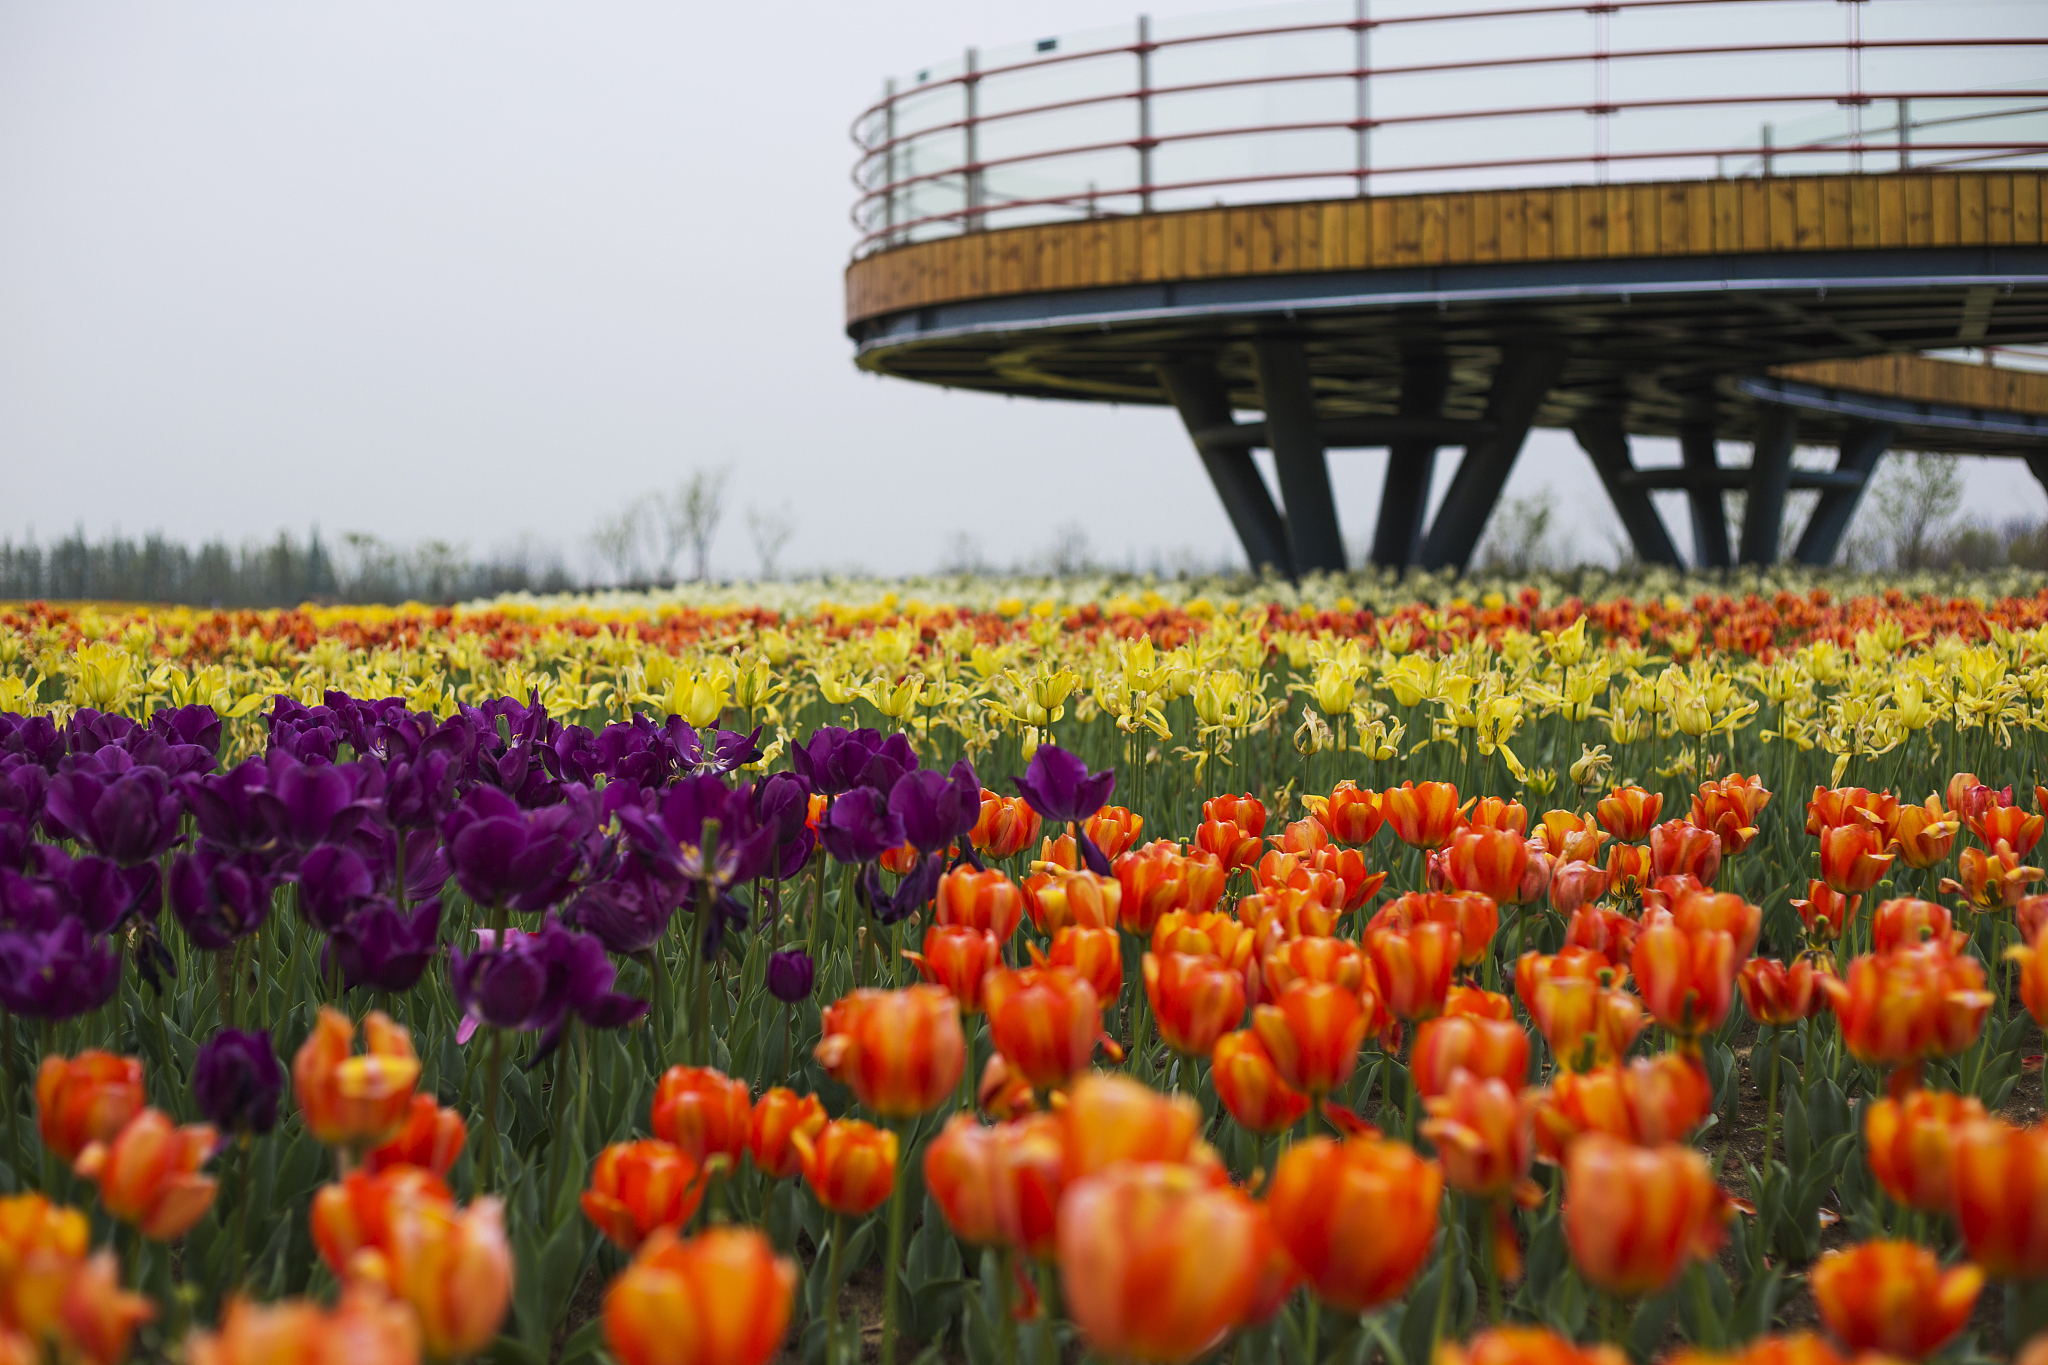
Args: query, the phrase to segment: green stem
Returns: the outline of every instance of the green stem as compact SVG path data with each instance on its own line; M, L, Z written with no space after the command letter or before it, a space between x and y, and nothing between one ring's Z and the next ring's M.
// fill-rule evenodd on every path
M839 1290L845 1233L844 1216L834 1211L830 1233L831 1245L828 1261L825 1313L827 1326L827 1358L830 1359L832 1340L836 1334L838 1322Z
M1316 1365L1318 1357L1319 1317L1319 1305L1313 1290L1304 1290L1304 1365Z
M502 1186L499 1158L498 1097L501 1088L504 1059L504 1030L491 1027L489 1069L484 1098L484 1148L481 1173L483 1188L495 1191Z
M709 879L710 868L715 864L721 826L715 819L703 822L700 847L706 879L698 885L694 933L694 942L691 1040L687 1055L694 1064L708 1066L712 1059L709 1014L708 960L705 945L710 916L717 913L716 891Z
M230 1273L228 1283L232 1288L240 1289L243 1279L247 1239L248 1209L252 1201L253 1183L251 1137L245 1132L239 1136L239 1185Z
M890 1199L888 1215L888 1253L884 1265L883 1325L880 1352L881 1365L895 1365L897 1338L897 1307L898 1271L903 1255L906 1180L905 1170L915 1129L911 1132L899 1132L901 1154Z

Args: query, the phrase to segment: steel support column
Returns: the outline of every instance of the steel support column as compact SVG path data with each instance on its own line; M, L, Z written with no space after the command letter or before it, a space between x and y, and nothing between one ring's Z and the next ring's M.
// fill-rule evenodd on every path
M1286 522L1288 548L1296 573L1318 570L1341 572L1347 568L1324 447L1318 426L1312 380L1303 343L1291 340L1261 339L1253 343L1268 436L1274 456Z
M1852 487L1823 490L1795 549L1795 559L1803 565L1825 565L1833 562L1841 540L1854 515L1873 472L1895 436L1895 429L1889 424L1875 423L1861 426L1839 447L1835 471L1858 475L1858 482Z
M1745 499L1740 545L1740 562L1752 565L1770 565L1779 558L1781 529L1797 433L1797 415L1787 408L1774 408L1765 413L1752 447L1752 459Z
M1541 405L1563 370L1568 356L1561 345L1534 340L1505 347L1488 401L1485 419L1494 425L1494 435L1467 446L1447 494L1428 531L1419 560L1424 568L1466 567Z
M1371 557L1373 565L1402 568L1414 563L1419 550L1439 444L1433 439L1391 441ZM1441 356L1415 359L1405 365L1398 410L1402 417L1440 417L1448 380L1448 364Z
M1288 552L1286 528L1267 486L1248 449L1214 445L1201 439L1199 433L1228 428L1234 419L1225 384L1211 365L1182 364L1160 367L1160 378L1191 436L1254 572L1269 565L1290 577L1294 571Z
M1720 568L1729 566L1731 559L1726 512L1721 490L1716 486L1701 484L1687 489L1693 535L1693 559L1695 567ZM1715 432L1711 424L1694 423L1681 428L1680 441L1684 467L1691 470L1711 470L1718 467Z
M1626 433L1617 417L1610 415L1586 419L1572 429L1574 436L1593 463L1639 559L1645 563L1678 566L1682 562L1648 490L1625 479L1634 469Z

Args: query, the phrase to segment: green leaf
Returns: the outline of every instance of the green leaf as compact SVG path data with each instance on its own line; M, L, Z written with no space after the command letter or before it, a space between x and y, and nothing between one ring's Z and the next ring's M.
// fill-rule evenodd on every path
M600 1315L585 1323L569 1336L563 1343L557 1365L573 1365L580 1360L597 1357L604 1350L603 1319Z

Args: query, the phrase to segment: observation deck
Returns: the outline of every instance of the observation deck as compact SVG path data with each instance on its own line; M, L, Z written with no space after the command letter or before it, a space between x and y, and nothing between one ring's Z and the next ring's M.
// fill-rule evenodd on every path
M1803 563L1831 561L1876 461L1891 447L2022 457L2048 483L2048 374L1922 355L1966 347L1973 359L2048 340L2048 8L1983 0L1637 0L1436 13L1328 0L1170 26L1149 22L962 59L891 87L855 124L858 246L846 277L847 324L862 368L925 382L1043 398L1175 405L1252 561L1293 572L1344 567L1326 451L1379 446L1390 455L1371 557L1378 565L1464 566L1532 426L1570 429L1592 460L1641 559L1680 562L1651 492L1684 490L1698 565L1776 561L1788 495L1818 493L1793 553ZM1633 436L1677 436L1681 467L1638 469L1629 446ZM1434 519L1424 520L1439 454L1463 451ZM1835 447L1834 469L1794 467L1799 445ZM1249 452L1273 450L1278 504ZM1721 465L1722 441L1749 442L1749 465ZM1727 491L1747 493L1738 529L1724 511Z

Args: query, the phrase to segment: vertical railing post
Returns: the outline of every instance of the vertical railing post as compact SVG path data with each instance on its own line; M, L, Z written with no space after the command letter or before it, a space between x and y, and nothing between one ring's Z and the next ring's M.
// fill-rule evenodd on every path
M1862 88L1861 0L1846 0L1847 56L1847 76L1849 85L1848 116L1852 170L1859 173L1863 170L1863 143L1862 108L1865 103Z
M1154 141L1151 114L1151 55L1153 48L1150 37L1149 15L1140 14L1137 19L1138 105L1138 137L1136 145L1139 159L1140 212L1152 212L1153 160Z
M1371 121L1369 0L1356 0L1353 26L1355 71L1356 170L1357 196L1364 197L1368 194L1371 169L1370 136Z
M1897 140L1899 161L1899 170L1904 171L1910 169L1910 133L1909 100L1902 97L1897 100Z
M965 53L965 73L963 79L965 102L964 132L965 136L965 168L966 230L971 232L983 229L983 209L984 187L978 147L978 48L968 47Z
M1609 174L1612 106L1610 96L1610 65L1609 61L1611 5L1596 5L1591 8L1594 25L1594 101L1595 135L1594 158L1597 183L1607 184Z
M1762 176L1767 177L1774 175L1773 126L1772 122L1764 122L1760 129Z
M895 246L897 161L896 150L896 81L892 78L886 82L884 132L885 145L884 164L884 248Z

